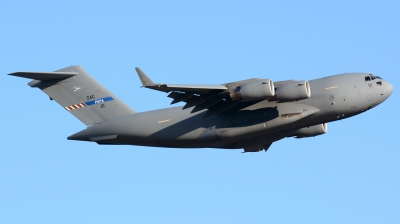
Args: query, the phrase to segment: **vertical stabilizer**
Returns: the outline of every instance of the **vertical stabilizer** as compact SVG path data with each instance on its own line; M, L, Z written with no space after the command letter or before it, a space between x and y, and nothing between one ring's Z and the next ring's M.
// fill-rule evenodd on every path
M27 78L31 78L35 79L27 84L32 87L36 87L40 89L78 119L86 125L90 125L103 122L116 117L125 116L136 112L127 105L93 78L80 66L72 66L53 72L20 72L9 74L12 75Z

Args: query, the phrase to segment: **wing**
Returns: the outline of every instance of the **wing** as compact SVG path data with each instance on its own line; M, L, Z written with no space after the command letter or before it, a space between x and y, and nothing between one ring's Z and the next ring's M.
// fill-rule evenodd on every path
M205 117L211 116L215 114L224 112L233 106L237 104L237 102L231 101L229 98L229 88L225 85L195 85L191 84L187 85L183 84L165 84L161 83L157 84L152 81L140 68L136 68L140 80L141 80L143 87L169 93L168 97L173 98L171 105L179 102L185 102L183 109L186 109L194 107L191 112L194 113L205 109L209 109L208 113ZM213 113L209 112L213 110Z
M187 103L183 107L183 109L193 108L191 113L197 112L206 109L208 109L204 117L212 116L232 109L236 110L242 108L237 104L243 104L245 107L259 102L263 100L256 100L244 103L239 100L232 100L232 95L237 88L244 84L262 80L260 79L249 79L236 82L218 85L195 85L191 84L187 85L181 84L165 84L161 83L157 84L152 81L140 68L135 68L143 87L169 93L168 97L173 99L171 103L172 104L183 102ZM278 82L278 85L285 82L290 82L291 80L288 81Z

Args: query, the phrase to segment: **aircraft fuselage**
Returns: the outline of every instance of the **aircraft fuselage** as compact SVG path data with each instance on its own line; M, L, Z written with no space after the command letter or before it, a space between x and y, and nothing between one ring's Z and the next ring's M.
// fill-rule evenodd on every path
M115 144L153 146L159 147L190 148L206 147L213 148L242 148L249 145L262 146L289 136L299 129L311 126L347 118L356 115L374 107L388 98L392 92L393 88L389 82L379 78L367 81L366 73L350 73L321 78L309 81L311 92L310 98L293 102L280 102L264 100L234 112L228 112L204 118L205 110L193 113L180 107L176 107L133 114L116 118L90 126L86 129L67 138L73 140L95 141L101 144Z

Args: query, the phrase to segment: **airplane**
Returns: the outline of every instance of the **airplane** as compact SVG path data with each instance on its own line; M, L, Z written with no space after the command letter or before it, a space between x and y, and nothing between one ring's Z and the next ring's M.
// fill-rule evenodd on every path
M32 79L27 85L38 88L87 126L85 129L69 136L68 140L95 142L101 145L131 145L173 148L201 148L242 149L246 152L254 152L267 151L273 142L289 137L304 138L321 135L327 133L327 123L348 118L366 111L385 101L393 93L393 85L379 76L367 73L348 73L324 77L310 81L302 80L290 80L274 82L268 78L264 79L256 78L216 85L192 85L155 83L138 67L136 71L143 87L167 93L172 100L171 104L185 102L184 106L175 107L138 113L95 80L80 66L72 66L52 72L16 72L9 75Z

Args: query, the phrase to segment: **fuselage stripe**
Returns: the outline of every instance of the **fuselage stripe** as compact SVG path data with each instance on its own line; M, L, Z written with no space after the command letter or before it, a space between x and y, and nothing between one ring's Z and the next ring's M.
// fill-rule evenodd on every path
M114 100L113 97L104 97L106 98L102 98L90 101L85 102L85 104L89 106L91 105L103 103L105 102Z

